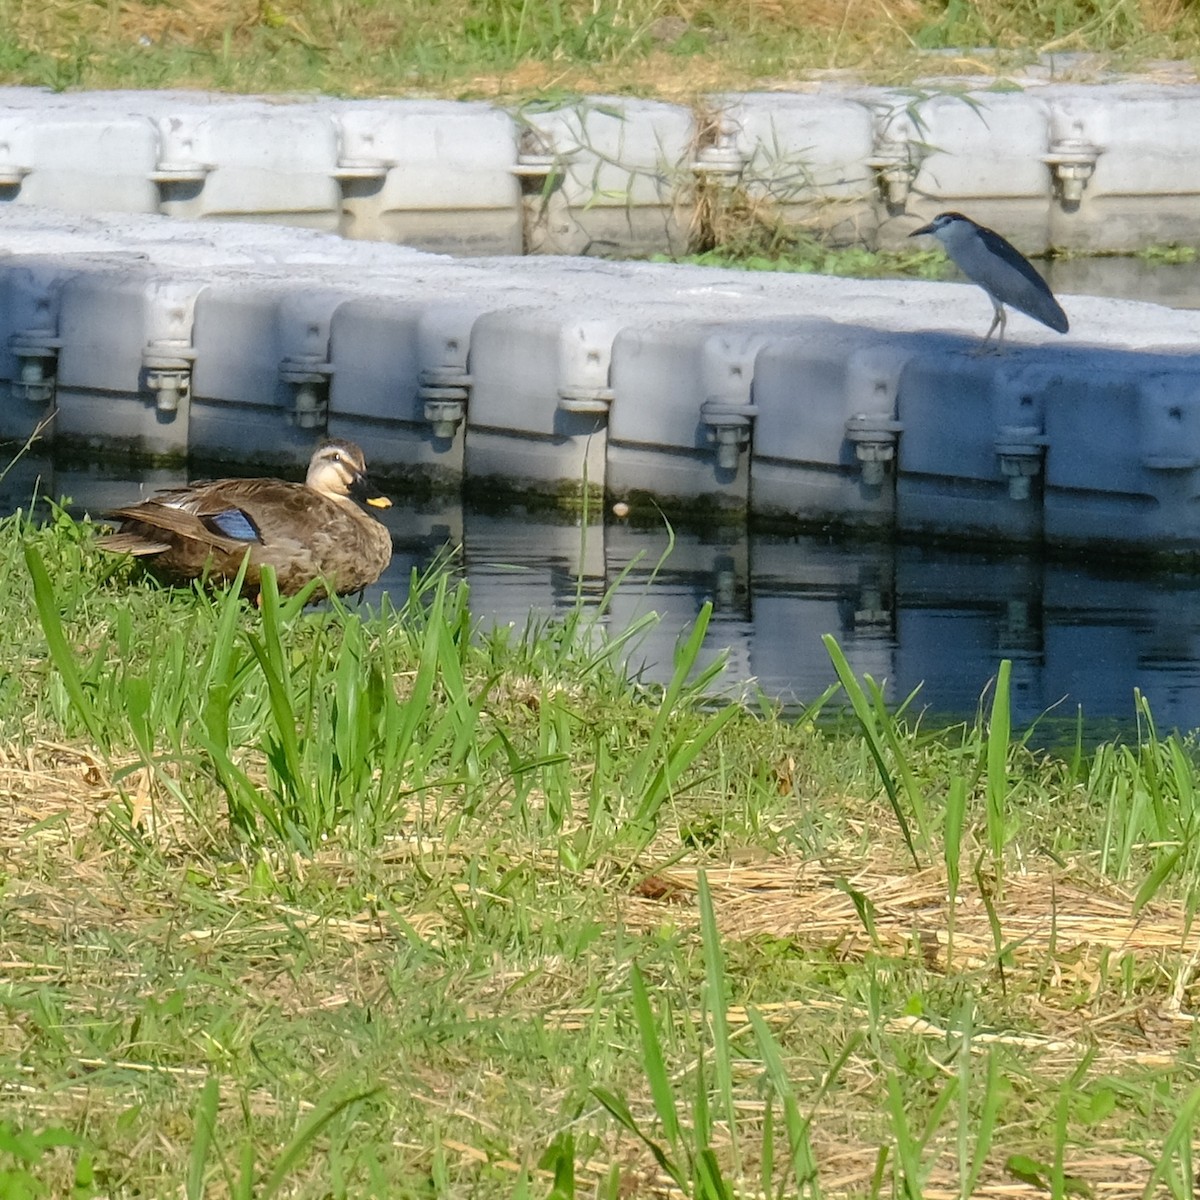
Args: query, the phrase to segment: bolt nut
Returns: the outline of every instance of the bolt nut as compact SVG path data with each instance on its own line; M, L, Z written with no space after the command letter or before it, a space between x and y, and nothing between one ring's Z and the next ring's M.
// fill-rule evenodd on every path
M434 437L447 440L453 439L466 416L465 404L460 400L426 400L423 407L425 420L430 424Z

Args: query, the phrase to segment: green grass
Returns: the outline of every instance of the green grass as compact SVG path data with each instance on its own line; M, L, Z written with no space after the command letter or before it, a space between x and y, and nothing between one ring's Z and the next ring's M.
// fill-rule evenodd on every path
M674 679L656 689L633 684L585 615L518 633L473 631L464 588L436 570L399 609L308 611L267 591L261 612L231 597L164 591L94 550L92 528L59 515L44 527L16 517L0 523L4 675L0 682L0 1094L0 1194L15 1196L635 1196L672 1185L694 1197L968 1194L1001 1184L1060 1195L1105 1183L1113 1195L1191 1195L1197 1109L1192 924L1196 903L1196 760L1192 746L1158 734L1142 704L1140 742L1058 761L1031 754L1008 735L1006 674L997 677L983 723L938 733L912 730L829 649L854 702L857 731L712 702L694 668L704 621L680 641Z
M5 82L65 88L194 86L241 91L317 91L335 94L394 94L417 90L445 95L522 97L533 93L628 92L683 97L721 88L739 89L790 80L809 70L852 69L865 78L887 82L950 70L995 70L1000 76L1044 51L1090 51L1123 68L1162 58L1190 58L1200 53L1200 18L1187 0L904 0L885 6L814 0L666 4L661 0L623 0L618 4L594 4L587 0L282 0L136 0L122 5L0 0L0 74ZM930 53L956 48L961 55L930 59Z
M1186 265L1195 262L1197 257L1196 247L1172 245L1170 246L1151 246L1138 253L1138 257L1151 266L1165 266Z
M944 252L937 250L892 251L888 250L871 251L863 247L833 247L799 229L769 222L747 224L739 228L731 225L713 248L672 259L656 255L656 261L686 262L697 265L804 274L822 274L856 278L915 278L936 280L952 278L954 270Z

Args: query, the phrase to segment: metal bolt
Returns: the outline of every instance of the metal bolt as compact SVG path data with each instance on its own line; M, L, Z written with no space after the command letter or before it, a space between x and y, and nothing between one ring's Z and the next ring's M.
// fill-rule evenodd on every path
M181 400L186 397L189 387L189 374L188 370L163 369L147 371L146 382L148 389L154 393L156 410L161 414L171 415L177 412Z
M465 419L465 403L460 400L426 400L423 407L424 417L429 423L435 438L448 440L454 438L458 428Z
M293 418L297 427L303 429L312 429L321 426L325 413L325 403L318 386L323 380L310 379L296 382L293 404Z

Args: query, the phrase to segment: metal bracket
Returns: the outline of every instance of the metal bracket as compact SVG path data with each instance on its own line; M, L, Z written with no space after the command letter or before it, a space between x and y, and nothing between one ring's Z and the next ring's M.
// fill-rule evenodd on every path
M149 179L156 184L165 185L192 183L203 183L214 168L210 165L192 162L178 162L164 161L159 163L154 171L150 173Z
M185 340L164 338L152 340L143 350L142 361L146 374L146 386L154 394L156 411L170 418L177 412L181 401L186 400L190 393L190 375L197 351Z
M291 419L299 429L312 429L323 427L327 421L329 381L334 369L333 364L316 354L306 355L285 356L280 365L280 378L293 389Z
M214 164L201 162L196 156L196 131L189 123L169 117L163 117L158 122L158 158L155 169L149 176L150 180L165 190L173 185L204 184L208 176L215 168Z
M521 182L523 193L530 194L554 190L564 173L567 156L557 153L549 135L531 126L526 126L519 137L517 161L510 169Z
M889 465L894 462L899 435L903 430L903 424L887 415L879 413L854 414L846 420L846 437L854 446L856 458L860 464L862 482L871 487L878 487L883 484Z
M1048 441L1039 426L1002 426L994 443L996 453L999 458L1002 475L1007 479L1010 498L1017 501L1028 500L1031 490L1030 480L1041 473L1044 455Z
M895 215L904 212L922 160L928 152L920 120L907 103L899 105L892 103L886 108L877 108L874 113L874 135L871 155L865 163L875 174L879 192L890 214Z
M607 417L614 397L613 389L607 387L589 388L565 386L559 389L558 394L559 398L557 408L566 413Z
M1053 171L1057 189L1065 205L1076 205L1080 201L1087 182L1093 173L1101 151L1099 147L1081 138L1070 137L1057 140L1051 143L1048 153L1040 159Z
M710 397L702 403L700 411L701 421L707 428L706 432L707 440L716 446L717 467L726 470L736 470L740 455L749 446L753 420L759 413L758 406L721 397Z
M418 397L423 403L423 416L431 426L434 437L448 440L454 438L460 425L465 421L467 406L473 381L471 376L464 370L449 366L422 370L419 377Z
M25 176L31 172L32 168L22 166L12 163L0 163L0 188L11 188L15 189L20 187Z
M722 130L717 132L713 142L698 148L690 167L691 171L704 180L727 186L731 184L743 174L748 162L728 132Z
M876 142L872 156L866 160L866 165L875 172L882 192L889 209L904 209L919 167L913 161L908 141L880 140Z
M1183 453L1176 455L1158 453L1142 455L1141 463L1147 470L1163 472L1183 472L1195 470L1200 464L1200 459L1194 454Z
M333 175L334 179L341 183L346 183L360 181L377 181L385 179L391 169L391 165L379 162L344 160L338 163Z
M551 153L529 153L523 152L518 155L518 160L511 168L512 173L520 179L544 179L556 173L558 162L557 157Z
M13 333L9 339L9 346L17 361L18 377L10 386L14 397L36 404L46 404L53 400L56 384L57 356L63 342L50 329L32 329Z

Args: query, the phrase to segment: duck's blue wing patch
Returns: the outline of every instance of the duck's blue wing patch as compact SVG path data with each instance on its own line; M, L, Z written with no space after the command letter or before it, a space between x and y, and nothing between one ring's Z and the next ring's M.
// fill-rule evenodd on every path
M259 529L244 510L237 508L232 508L206 515L202 518L204 524L213 531L227 537L246 542L261 542L261 535Z

